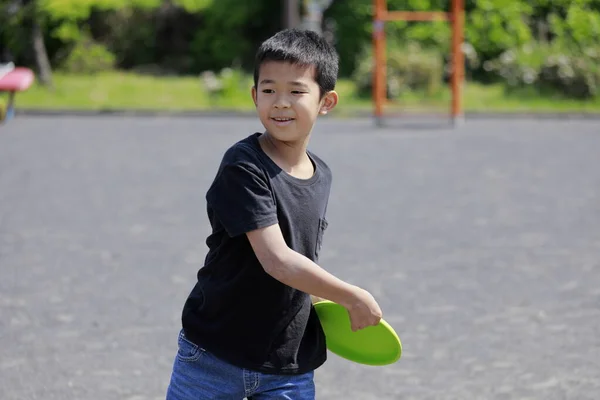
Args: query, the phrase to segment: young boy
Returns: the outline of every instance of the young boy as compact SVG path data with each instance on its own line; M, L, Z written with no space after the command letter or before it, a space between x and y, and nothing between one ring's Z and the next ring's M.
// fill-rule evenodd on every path
M377 324L383 316L379 306L369 292L334 277L316 264L327 223L325 218L332 176L328 166L307 148L312 129L318 115L325 114L336 106L339 97L334 90L338 71L338 56L322 37L312 31L284 30L262 43L257 53L252 97L265 132L253 134L238 142L226 151L216 176L206 195L208 215L213 233L206 239L209 250L203 267L198 272L198 280L184 306L177 353L167 394L167 400L216 399L315 399L313 371L325 362L327 353L324 334L311 302L311 295L339 303L348 310L354 330Z

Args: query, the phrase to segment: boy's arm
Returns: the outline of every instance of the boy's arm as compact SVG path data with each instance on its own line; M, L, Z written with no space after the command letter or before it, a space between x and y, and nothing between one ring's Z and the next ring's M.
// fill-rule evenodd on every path
M310 296L311 298L311 302L314 304L324 300L323 298L316 296L315 296L311 294Z
M349 312L353 330L362 329L368 326L375 325L381 320L382 314L381 309L370 293L356 286L346 283L323 269L311 260L289 248L286 244L278 224L252 231L246 234L259 261L267 273L279 281L289 286L314 296L330 300L344 306Z

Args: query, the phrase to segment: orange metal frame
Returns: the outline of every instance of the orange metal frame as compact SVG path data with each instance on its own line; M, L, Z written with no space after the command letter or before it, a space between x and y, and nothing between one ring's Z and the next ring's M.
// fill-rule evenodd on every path
M434 11L430 12L418 11L388 11L387 6L387 0L374 0L375 13L373 39L375 55L375 72L373 76L373 95L375 106L375 117L378 124L382 122L387 95L386 84L386 47L385 22L398 20L411 21L449 21L452 26L452 65L451 84L452 98L450 110L454 123L463 118L463 109L462 88L464 80L464 57L462 49L464 34L464 0L451 0L450 12Z

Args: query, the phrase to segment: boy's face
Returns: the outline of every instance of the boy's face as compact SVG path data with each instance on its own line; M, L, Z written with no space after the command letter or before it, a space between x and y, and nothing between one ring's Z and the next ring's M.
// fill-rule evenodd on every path
M312 129L318 114L324 114L335 107L338 99L337 94L333 91L320 98L320 89L314 78L315 74L315 67L304 67L285 62L270 61L263 64L260 68L257 86L252 88L252 94L260 120L271 136L280 141L287 142L305 141Z

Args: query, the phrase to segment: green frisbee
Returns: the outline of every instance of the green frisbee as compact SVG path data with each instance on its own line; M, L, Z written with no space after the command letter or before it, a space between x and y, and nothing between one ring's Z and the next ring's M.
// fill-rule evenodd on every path
M314 306L324 331L328 350L339 356L348 360L362 364L374 366L380 366L392 364L400 359L402 351L401 341L392 327L382 319L378 325L372 326L356 331L352 331L348 312L343 306L327 300L316 302Z

